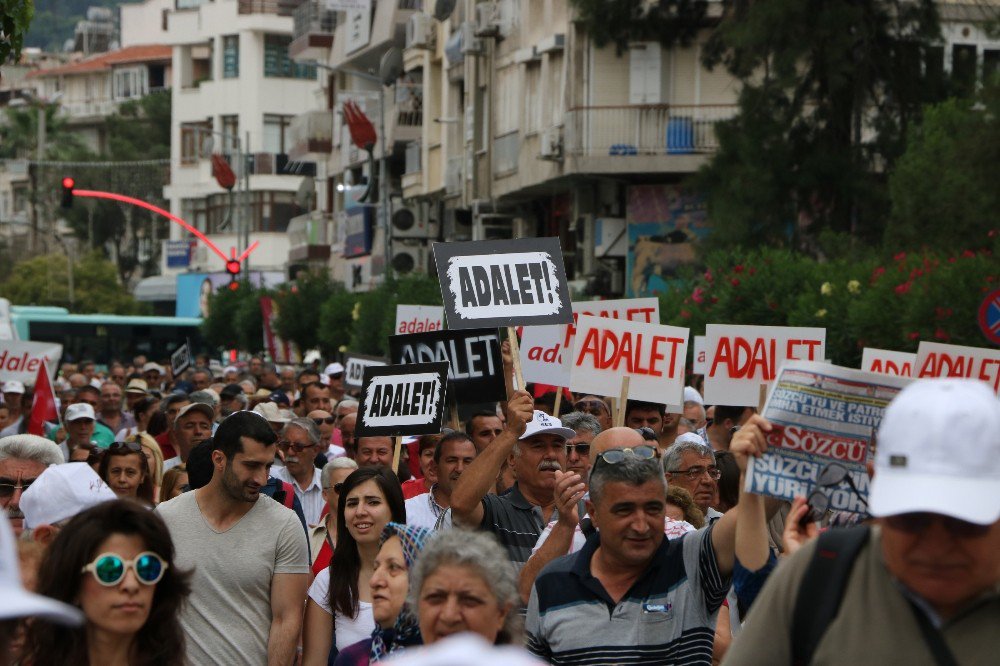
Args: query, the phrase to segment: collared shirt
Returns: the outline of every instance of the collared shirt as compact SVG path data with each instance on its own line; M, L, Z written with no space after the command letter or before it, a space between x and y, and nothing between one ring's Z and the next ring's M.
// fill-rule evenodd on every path
M482 498L483 516L480 527L494 534L507 551L509 559L518 573L530 556L533 548L546 524L541 508L530 503L519 490L519 486L516 482L507 494L500 496L489 494Z
M295 493L301 504L307 525L312 526L321 522L323 509L327 503L322 495L321 476L321 470L314 468L312 481L306 489L302 490L297 482L292 476L286 467L273 466L269 475L292 485Z
M438 520L447 508L438 505L433 494L438 484L434 483L428 492L409 498L405 502L407 525L422 527L433 530Z
M711 664L716 618L731 582L719 572L711 536L714 527L710 526L674 540L663 539L647 568L618 603L611 599L601 583L591 572L591 561L600 544L599 533L590 537L581 551L555 560L541 571L532 589L526 617L527 648L534 654L555 665L584 663L647 664Z

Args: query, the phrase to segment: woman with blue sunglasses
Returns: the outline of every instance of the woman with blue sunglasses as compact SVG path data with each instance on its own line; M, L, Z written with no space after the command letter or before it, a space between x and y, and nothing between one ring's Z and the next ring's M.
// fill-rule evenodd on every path
M80 607L86 619L84 627L70 629L37 619L29 627L23 663L36 665L57 664L180 666L184 663L184 639L178 619L178 612L189 591L188 574L173 567L174 549L168 530L160 517L134 500L123 499L100 504L75 516L60 532L49 548L38 572L37 593Z

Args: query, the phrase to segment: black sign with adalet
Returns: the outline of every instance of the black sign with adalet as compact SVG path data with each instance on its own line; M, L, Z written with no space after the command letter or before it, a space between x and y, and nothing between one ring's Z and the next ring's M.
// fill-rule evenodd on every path
M381 357L369 356L357 354L347 354L344 364L345 368L344 383L346 387L353 388L361 388L363 385L363 376L364 368L370 366L382 366L387 365L387 359Z
M182 345L171 355L171 368L172 374L175 379L182 373L192 365L190 351L190 345L187 341Z
M503 364L498 333L497 329L470 329L437 331L419 334L389 336L390 361L395 364L407 364L445 361L448 365L448 387L450 398L458 404L481 403L506 400L506 386L503 375Z
M355 432L356 437L436 434L440 432L444 409L448 367L446 362L385 366L368 366L364 368L363 386Z
M569 291L558 237L508 240L434 243L433 250L442 292L448 328L452 330L485 327L544 325L573 323Z

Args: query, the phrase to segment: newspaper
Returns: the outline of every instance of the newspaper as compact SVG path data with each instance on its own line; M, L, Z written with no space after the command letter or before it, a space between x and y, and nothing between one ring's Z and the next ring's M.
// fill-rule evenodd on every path
M761 457L750 460L746 476L745 491L791 501L796 496L805 496L813 509L866 513L870 479L865 466L874 454L875 437L885 407L911 379L877 374L816 362L790 361L783 365L769 392L763 414L775 427L768 435L769 450Z

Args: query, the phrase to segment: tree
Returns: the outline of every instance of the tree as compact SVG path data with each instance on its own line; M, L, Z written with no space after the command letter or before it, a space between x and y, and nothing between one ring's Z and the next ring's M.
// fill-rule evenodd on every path
M32 0L0 0L0 65L9 61L17 62L20 58L24 39L32 20L34 13L34 4Z
M822 230L853 233L873 241L880 239L887 201L882 170L891 168L903 149L910 126L919 119L922 104L943 98L947 91L941 71L942 51L934 45L941 33L934 1L896 2L888 0L773 0L769 2L733 0L705 46L704 61L707 67L723 66L741 82L738 117L718 127L719 150L699 174L715 229L715 245L748 241L788 244L812 250Z
M388 356L388 337L395 334L394 328L397 304L426 305L441 305L442 301L439 283L434 277L420 274L397 276L393 274L375 289L359 297L351 339L351 349L364 353Z
M139 99L122 103L114 114L110 115L105 121L106 133L108 137L108 148L106 157L115 161L170 159L171 97L170 91L159 91L147 95Z
M886 236L886 243L899 249L930 247L944 249L962 249L986 243L989 231L998 229L997 212L1000 208L1000 194L994 170L1000 158L1000 85L996 80L986 86L977 100L952 99L926 109L921 126L911 134L906 151L888 180L892 209Z
M619 54L626 52L631 41L659 41L665 48L677 43L688 45L703 24L708 4L706 0L618 0L611 2L604 0L570 0L577 11L577 19L599 48L613 42Z
M268 293L244 281L235 289L229 289L228 285L222 286L209 298L209 316L204 319L201 328L206 341L211 345L230 349L234 348L255 353L263 348L262 316L260 306L260 298Z
M294 282L280 286L274 297L278 307L278 316L275 323L276 330L283 339L293 342L304 352L318 347L327 355L337 350L320 347L320 315L322 306L336 291L345 289L342 284L333 282L326 271L304 272L299 273Z

